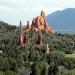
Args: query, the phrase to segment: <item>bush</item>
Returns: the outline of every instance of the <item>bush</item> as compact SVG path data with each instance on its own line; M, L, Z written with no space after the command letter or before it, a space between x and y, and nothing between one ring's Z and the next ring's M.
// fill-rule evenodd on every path
M55 63L50 63L49 68L49 70L48 75L57 75L58 71L58 65Z
M31 70L32 68L32 75L46 75L48 70L48 63L44 61L40 62L36 62L33 64Z
M51 63L52 62L53 64L53 62L58 64L62 64L61 63L65 57L65 54L61 51L50 51L49 55L48 56L48 62Z
M28 61L27 60L24 64L25 69L30 68L30 62Z
M75 75L75 69L71 69L73 70L69 70L67 74L68 75Z
M4 72L0 71L0 75L4 75Z
M39 51L32 50L30 53L29 57L30 59L30 61L39 61L41 59L41 55L40 55Z
M4 71L8 71L10 69L10 65L6 58L5 58L1 56L0 57L0 70Z
M20 75L16 72L10 71L5 71L7 72L0 71L0 75Z
M20 75L18 73L11 71L7 71L9 72L5 72L5 75Z
M63 63L66 68L70 69L75 68L75 58L69 57L65 57L64 62Z

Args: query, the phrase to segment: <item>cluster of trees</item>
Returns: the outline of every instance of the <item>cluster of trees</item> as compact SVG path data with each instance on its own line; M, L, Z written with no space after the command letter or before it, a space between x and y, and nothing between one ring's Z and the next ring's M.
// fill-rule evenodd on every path
M70 54L74 53L75 47L75 34L63 34L59 33L51 34L53 33L48 33L44 30L42 30L43 36L43 47L41 48L38 47L37 42L36 32L30 32L28 37L31 38L33 34L33 37L34 35L33 40L35 40L33 44L28 45L24 47L22 47L18 44L18 40L19 36L17 31L18 27L9 25L10 24L5 23L1 21L0 24L0 75L19 75L19 70L23 68L21 67L25 67L25 71L26 69L30 69L29 72L30 70L30 75L75 75L75 58L70 57L66 57L66 54ZM47 55L44 51L44 48L47 43L49 46L49 52Z
M48 54L50 55L47 55L47 60L43 61L45 60L39 61L34 62L34 63L31 69L32 69L32 75L75 75L75 71L74 73L75 67L75 59L73 58L68 57L70 58L66 57L65 58L65 53L64 53L61 51L52 51ZM71 70L71 74L70 72Z

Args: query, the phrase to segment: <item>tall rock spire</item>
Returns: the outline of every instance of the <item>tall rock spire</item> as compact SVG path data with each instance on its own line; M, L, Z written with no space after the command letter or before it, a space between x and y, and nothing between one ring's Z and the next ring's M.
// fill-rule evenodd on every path
M38 44L40 46L42 45L42 31L40 30L45 29L46 30L46 32L50 32L53 33L54 32L54 29L52 27L49 27L49 26L46 20L46 15L45 15L45 12L42 10L39 16L33 18L32 23L30 26L29 21L27 21L27 25L25 26L25 31L24 28L22 28L22 24L20 19L20 25L19 26L20 43L23 46L30 44L29 42L31 42L32 41L30 36L31 36L31 32L34 32L35 31L38 32L38 39L37 40L38 40ZM48 51L48 45L47 45L47 51ZM47 53L49 53L47 52ZM23 30L22 29L23 29ZM34 36L33 36L34 37Z
M20 19L20 28L19 26L20 30L22 28L22 24Z
M27 36L25 31L24 36L24 38L23 43L24 41L24 46L26 46L27 42Z
M20 43L23 47L24 44L23 41L24 39L22 29L22 24L20 19L20 22L19 30L20 38Z
M28 20L27 23L26 29L30 29L30 25Z
M41 46L42 44L42 33L40 29L38 32L38 45Z
M50 45L46 44L46 54L50 53L49 52L49 46Z

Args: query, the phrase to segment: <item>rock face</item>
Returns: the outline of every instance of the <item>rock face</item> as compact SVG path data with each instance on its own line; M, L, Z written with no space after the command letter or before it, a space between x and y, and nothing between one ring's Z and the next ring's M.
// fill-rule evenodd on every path
M49 46L50 45L46 44L46 54L50 53L49 52Z
M34 18L33 17L32 24L30 25L28 20L27 23L27 24L24 31L22 29L22 24L20 20L20 24L19 31L20 39L20 43L19 41L20 45L25 46L28 44L29 44L29 40L27 36L28 34L28 32L33 31L34 33L34 30L38 32L38 45L41 46L42 44L42 34L41 30L44 29L47 31L45 32L49 32L53 33L54 32L53 28L49 27L49 26L46 21L45 17L45 13L42 9L40 16L38 16Z
M41 30L39 31L38 32L38 45L41 46L42 44L42 34Z
M20 20L19 34L20 35L19 39L20 37L19 42L19 44L22 46L26 46L28 44L27 31L23 31L22 28L22 24ZM27 22L26 30L29 30L30 29L29 24L29 22Z
M20 20L20 22L19 33L20 37L19 38L19 42L22 46L24 44L23 41L24 41L23 37L24 39L22 29L22 24Z
M33 28L37 28L39 30L45 29L47 32L54 32L53 28L49 27L49 25L48 25L46 20L45 17L45 13L42 9L40 16L38 16L34 18L33 19L31 27Z
M29 21L27 21L26 30L30 30L30 26Z

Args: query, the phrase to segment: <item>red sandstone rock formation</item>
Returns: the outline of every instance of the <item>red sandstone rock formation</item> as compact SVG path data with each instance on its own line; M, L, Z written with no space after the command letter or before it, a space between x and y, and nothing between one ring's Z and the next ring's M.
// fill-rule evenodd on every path
M20 19L20 25L19 29L20 41L19 43L22 45L24 45L23 40L23 36L22 25L22 24Z
M44 29L48 32L54 32L54 30L51 26L50 28L49 25L48 25L46 20L45 17L45 13L42 9L40 16L38 16L34 18L33 17L32 23L30 28L29 20L28 22L27 20L26 30L24 31L22 31L22 24L20 20L20 24L19 30L20 38L20 44L23 46L27 45L29 41L27 37L29 31L31 30L35 31L34 30L38 31L38 45L42 46L40 45L42 45L42 34L41 30Z
M22 28L22 24L20 19L20 30Z
M24 37L23 42L25 47L29 42L28 37L27 38L28 33L26 32L24 32L24 36L22 37Z
M28 41L27 36L27 32L22 31L22 25L21 21L20 21L19 34L20 35L19 44L21 44L21 46L23 46L27 45ZM28 21L27 29L31 28L29 27L29 23Z
M42 34L41 30L39 31L38 32L38 45L41 46L42 44Z
M32 23L32 27L35 27L40 30L45 29L46 29L47 32L54 32L53 28L49 27L49 25L48 25L46 20L45 19L45 13L42 9L41 14L41 15L36 17L36 18L33 19Z
M35 18L33 18L31 27L32 31L35 26L36 28Z
M30 29L30 25L28 20L27 23L26 29L29 30Z
M46 54L50 53L49 52L49 46L50 45L46 44Z

